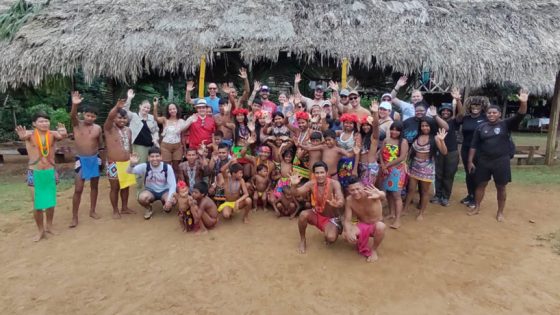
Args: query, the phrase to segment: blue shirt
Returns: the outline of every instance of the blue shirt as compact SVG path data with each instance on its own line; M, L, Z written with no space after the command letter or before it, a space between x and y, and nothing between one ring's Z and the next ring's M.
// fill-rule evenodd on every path
M219 112L219 102L220 98L216 96L214 99L210 98L210 96L208 96L204 98L206 100L207 104L208 105L212 107L212 110L213 114L218 114ZM197 98L195 99L194 100L194 101L195 106L199 98Z

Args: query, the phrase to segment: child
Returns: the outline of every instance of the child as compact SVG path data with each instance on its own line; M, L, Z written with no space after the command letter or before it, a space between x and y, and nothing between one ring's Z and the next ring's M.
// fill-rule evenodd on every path
M194 223L192 213L190 210L190 205L192 202L192 198L189 194L189 188L185 182L180 179L177 184L177 188L178 192L175 196L177 201L179 221L183 229L183 231L188 232L192 231Z
M290 187L288 186L283 188L280 198L276 198L272 204L274 210L277 216L278 217L285 216L289 216L290 220L294 218L298 212L299 208L299 203L295 195Z
M247 189L246 184L243 178L243 167L238 163L231 163L233 160L227 163L229 164L229 176L224 175L225 181L225 202L218 207L218 212L222 212L223 217L226 219L230 219L233 213L240 209L244 209L243 222L245 223L249 223L248 216L252 202Z
M268 200L267 196L271 185L271 181L269 175L269 171L268 167L264 164L258 164L256 170L256 174L251 180L252 185L254 189L253 198L253 211L256 211L260 200L264 210L266 213L266 207Z
M203 177L207 175L208 171L208 165L207 160L199 155L195 149L189 148L186 153L186 161L179 164L179 172L178 176L179 180L185 181L189 187L189 191L192 192L195 184L203 179Z
M313 151L320 151L322 154L321 160L325 162L329 170L333 170L329 175L332 179L337 179L337 167L339 160L343 157L353 157L355 153L354 150L349 151L337 146L336 143L336 133L331 130L326 130L323 134L324 139L324 144L316 146L306 145L300 145L301 148L310 152Z
M389 129L389 134L382 143L380 163L382 180L382 190L387 191L387 199L390 210L390 215L387 219L394 219L390 227L397 230L401 226L400 219L403 205L402 203L401 192L404 187L406 178L406 164L403 162L406 160L408 152L408 142L403 136L403 125L401 121L397 121L392 123Z
M78 212L85 181L90 179L90 207L89 216L94 219L99 219L100 217L96 212L96 207L98 192L98 186L101 166L102 162L98 152L102 142L102 130L100 126L94 123L97 117L97 110L90 107L85 108L83 121L78 118L78 106L82 103L83 99L79 92L72 92L71 100L72 104L70 116L72 121L73 131L75 139L75 148L77 152L75 159L75 185L72 203L72 220L69 226L71 228L78 226Z
M52 227L54 215L54 209L56 205L56 189L57 177L55 169L55 149L54 144L59 141L67 137L67 132L64 124L58 124L57 131L50 131L50 117L44 113L38 112L32 118L34 130L27 130L22 126L17 126L16 131L20 140L25 141L28 154L29 161L27 173L27 184L31 191L34 205L33 215L39 232L33 241L37 242L46 237L46 233L54 234ZM43 212L46 212L46 219L47 225L44 229Z

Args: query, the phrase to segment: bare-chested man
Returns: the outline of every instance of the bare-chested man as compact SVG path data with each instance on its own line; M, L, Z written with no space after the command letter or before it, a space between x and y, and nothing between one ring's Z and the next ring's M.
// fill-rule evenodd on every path
M243 166L237 163L235 159L232 159L228 162L229 166L229 175L224 175L225 184L224 185L225 202L218 207L218 212L222 212L223 217L226 219L230 219L233 213L243 208L243 223L249 223L248 215L252 206L252 202L245 182L243 178Z
M121 187L117 167L121 164L116 162L129 162L132 145L132 137L131 130L126 125L128 121L127 111L122 108L125 106L125 100L121 99L117 103L109 113L106 121L104 125L104 132L107 155L107 174L110 184L110 199L113 210L113 219L119 219L122 214L131 214L136 212L128 208L129 186ZM119 191L121 197L122 207L120 212L118 208L118 201ZM126 172L127 165L123 166L124 170L121 171L121 174Z
M364 117L368 117L370 114L369 110L368 110L360 105L360 98L359 93L355 90L354 90L349 93L349 106L347 106L343 107L343 111L344 113L355 114L357 115L359 120L363 119Z
M57 177L55 169L55 143L67 137L67 132L64 124L58 124L57 131L50 131L50 118L46 113L38 112L32 117L32 124L35 130L27 130L22 126L17 126L16 131L20 140L25 141L29 160L27 174L27 185L30 187L34 209L33 213L36 224L38 228L38 233L34 240L36 242L47 236L45 233L54 234L52 227L54 215L54 208L56 204L56 187ZM43 212L46 212L46 229L44 225Z
M343 236L350 244L356 244L358 252L367 258L367 262L375 262L378 258L377 249L383 240L385 232L385 224L381 222L382 216L382 201L385 197L385 193L372 186L364 187L362 183L355 177L351 177L348 182L348 187L349 195L346 200L344 219L344 229ZM367 245L370 237L374 238L373 244L371 248ZM357 217L358 222L355 226L352 222L353 215Z
M75 140L75 149L77 153L75 160L75 179L74 183L75 187L73 196L72 207L72 220L69 226L71 228L78 226L78 212L85 181L90 179L90 207L89 216L95 219L101 218L96 212L96 207L98 192L98 186L101 166L102 162L98 152L102 142L102 130L100 126L94 123L97 117L97 110L91 107L84 108L83 113L83 120L78 119L78 107L82 103L83 99L79 92L75 91L72 94L72 106L70 115L73 127L73 132Z
M344 199L341 186L339 182L328 177L328 166L322 161L314 163L313 168L314 178L309 181L302 186L297 188L294 187L299 184L302 178L298 175L292 175L290 178L292 190L296 196L311 193L312 202L313 208L301 212L298 219L298 225L300 237L299 253L305 253L306 249L306 229L308 224L312 224L324 233L325 240L328 245L335 242L342 230L342 225L339 217L341 213L341 209L344 204Z

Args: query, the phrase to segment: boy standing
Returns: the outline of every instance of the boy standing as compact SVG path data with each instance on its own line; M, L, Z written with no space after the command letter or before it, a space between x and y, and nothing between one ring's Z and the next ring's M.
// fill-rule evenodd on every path
M50 118L47 114L39 112L34 115L32 119L34 130L27 130L22 126L17 126L16 131L20 140L25 141L29 159L27 175L27 184L30 188L34 205L34 218L38 228L38 233L34 240L35 242L39 241L46 236L46 233L53 234L52 226L54 215L54 208L56 205L56 184L57 180L54 157L55 153L55 143L67 137L67 132L64 124L58 124L57 131L50 131ZM43 212L46 212L46 216L47 226L44 228Z
M72 220L69 227L74 229L78 224L78 212L85 181L90 179L90 209L89 216L95 219L101 218L96 212L96 205L98 193L98 187L101 164L101 159L99 156L98 151L101 144L102 132L101 127L94 123L97 117L97 111L90 107L85 108L83 121L78 119L78 106L82 103L83 99L78 91L72 92L72 107L70 113L75 141L75 147L77 154L75 158L75 186L72 204Z

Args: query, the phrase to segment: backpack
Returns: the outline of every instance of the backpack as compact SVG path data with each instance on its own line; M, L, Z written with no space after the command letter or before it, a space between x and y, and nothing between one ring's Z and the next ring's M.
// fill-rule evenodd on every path
M146 170L144 178L144 186L146 182L146 178L148 174L151 170L151 166L149 162L146 162ZM167 180L168 172L168 164L164 162L163 163L163 170L165 177L166 181Z

